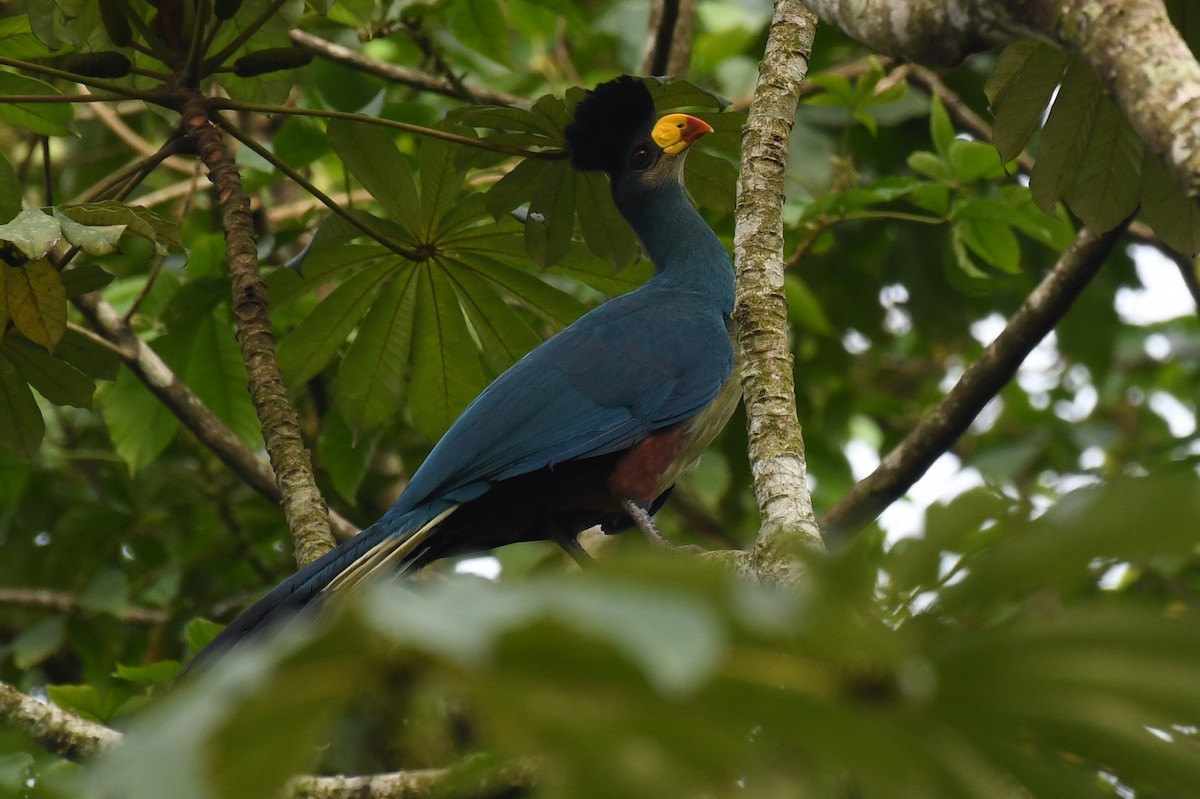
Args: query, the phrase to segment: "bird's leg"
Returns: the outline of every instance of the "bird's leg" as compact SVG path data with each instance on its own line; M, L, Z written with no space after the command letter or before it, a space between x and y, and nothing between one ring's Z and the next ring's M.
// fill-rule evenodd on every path
M578 534L559 531L555 531L551 538L557 544L582 568L589 568L595 565L595 561L587 552L578 541Z
M701 547L689 545L685 546L679 546L671 543L661 534L647 508L634 500L624 499L620 502L625 511L641 530L652 545L668 551L693 553L703 551Z

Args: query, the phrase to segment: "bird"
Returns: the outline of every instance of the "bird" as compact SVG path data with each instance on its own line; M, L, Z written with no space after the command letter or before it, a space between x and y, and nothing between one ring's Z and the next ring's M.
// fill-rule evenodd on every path
M607 173L616 207L638 237L655 273L640 287L602 303L525 355L482 391L440 439L389 510L374 524L292 575L239 615L193 659L192 668L270 626L380 573L405 574L442 558L490 550L519 541L552 540L578 560L588 560L576 536L597 524L609 534L638 526L654 544L669 546L652 519L680 474L727 420L737 399L730 321L734 304L734 271L725 247L689 200L682 179L687 149L714 128L695 116L675 112L657 119L651 94L641 79L625 75L598 85L579 101L563 134L573 169Z

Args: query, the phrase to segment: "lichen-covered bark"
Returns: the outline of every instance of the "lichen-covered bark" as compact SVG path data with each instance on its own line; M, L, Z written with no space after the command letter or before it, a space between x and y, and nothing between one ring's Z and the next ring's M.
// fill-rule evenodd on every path
M1181 36L1171 24L1161 0L1067 0L1054 30L1044 30L1092 66L1101 82L1113 96L1149 149L1164 158L1169 168L1193 198L1200 198L1200 66Z
M734 255L737 273L738 297L734 317L738 343L744 358L742 382L748 420L749 452L762 526L753 554L754 570L767 580L793 581L795 560L787 554L797 545L822 546L807 485L802 434L797 418L786 304L783 292L783 184L790 134L816 28L816 18L797 0L777 0L758 80L742 141L742 159L738 182Z
M282 496L281 505L293 537L295 558L300 567L316 559L336 545L330 531L325 501L315 483L310 456L302 440L297 412L290 400L278 366L269 316L266 286L258 270L257 250L248 197L243 189L237 165L219 130L212 123L202 96L197 95L183 108L183 124L194 140L217 193L233 297L233 310L237 328L237 337L248 373L251 397L262 426L264 441Z
M79 761L89 758L120 740L121 733L102 725L92 722L48 704L39 701L7 684L0 682L0 720L23 731L51 752L70 760Z
M1159 156L1194 199L1200 196L1200 65L1169 19L1162 0L809 0L809 5L825 20L879 53L923 63L952 64L996 43L1033 35L1051 40L1088 63L1124 112L1148 147Z

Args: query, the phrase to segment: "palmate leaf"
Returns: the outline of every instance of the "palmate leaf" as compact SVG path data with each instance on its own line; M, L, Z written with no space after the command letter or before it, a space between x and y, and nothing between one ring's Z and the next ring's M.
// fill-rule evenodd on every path
M54 136L70 135L72 131L73 107L71 103L0 103L0 119L11 124L41 135ZM49 85L37 80L8 72L0 72L0 95L60 95L58 91Z
M377 263L368 266L341 284L326 298L290 333L280 342L278 349L279 366L288 382L294 384L308 380L325 368L351 332L369 309L391 273L392 266L385 262Z
M494 286L467 265L445 260L440 263L454 287L460 302L480 343L482 356L493 379L541 342L540 338L525 320L496 293Z
M5 287L8 315L16 328L30 340L52 352L65 333L67 317L67 299L64 285L58 272L45 258L38 258L15 268L3 265L6 272Z
M564 161L552 162L543 180L535 189L529 203L529 211L525 225L525 237L526 249L537 264L545 267L557 262L565 255L570 245L574 230L576 172Z
M348 170L383 207L391 219L402 225L411 235L411 242L417 241L421 228L420 203L412 170L407 160L398 150L391 136L378 126L335 120L330 120L327 129L331 145Z
M430 264L417 267L418 277L415 322L416 335L413 344L412 374L409 393L409 408L416 428L432 439L437 439L485 386L477 351L453 287L442 270Z
M1143 144L1122 111L1110 99L1102 98L1098 105L1088 143L1075 178L1068 191L1065 198L1072 211L1097 232L1110 230L1135 211L1141 195L1140 174L1143 158Z
M335 385L335 401L346 424L357 433L372 429L397 415L402 407L414 333L417 279L418 269L412 266L397 268L360 325L356 336L342 360Z

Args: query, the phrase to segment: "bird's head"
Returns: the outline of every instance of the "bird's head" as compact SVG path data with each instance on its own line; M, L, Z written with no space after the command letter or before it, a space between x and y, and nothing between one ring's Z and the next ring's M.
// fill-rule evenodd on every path
M654 106L649 91L641 80L627 75L599 85L576 106L573 122L564 129L572 166L579 170L603 170L610 176L615 194L622 191L651 190L671 181L681 184L684 157L690 145L712 129L704 120L685 114L668 114L656 120Z

